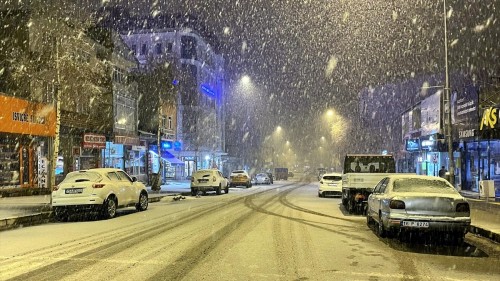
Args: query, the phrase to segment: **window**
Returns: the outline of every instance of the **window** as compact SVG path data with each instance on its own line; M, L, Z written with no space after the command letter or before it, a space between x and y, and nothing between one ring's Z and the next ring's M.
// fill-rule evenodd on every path
M171 129L172 129L172 118L170 115L168 118L168 128Z
M162 128L166 128L166 118L167 117L163 116L161 118L161 126Z
M160 43L156 43L155 50L156 50L156 54L162 54L162 44Z
M135 131L137 123L136 106L136 100L119 95L114 96L115 110L115 128L130 131Z
M118 172L119 178L122 180L120 181L125 181L132 182L132 180L127 174L122 171L118 171L117 174Z
M197 59L196 39L196 38L189 36L182 36L181 41L181 57L185 59Z
M137 54L137 45L133 44L131 48L131 50L134 56L135 55Z
M144 55L143 56L147 54L147 46L144 42L144 44L142 44L140 55Z
M166 52L171 53L173 49L173 43L169 42L167 43L166 44Z
M117 175L116 173L112 172L111 172L107 174L109 179L113 181L118 181L120 180Z

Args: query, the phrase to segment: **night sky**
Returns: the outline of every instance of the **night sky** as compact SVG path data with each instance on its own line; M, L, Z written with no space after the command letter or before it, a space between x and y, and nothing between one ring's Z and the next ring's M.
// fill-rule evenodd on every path
M236 113L235 122L253 122L257 139L271 133L276 126L281 125L291 140L303 147L311 146L307 137L317 133L317 124L328 108L333 108L345 118L352 119L357 106L357 96L361 89L374 85L389 83L427 74L444 73L443 2L434 0L371 0L202 0L169 1L157 0L132 1L128 0L73 0L64 2L64 11L84 13L98 5L120 4L139 14L179 13L196 15L220 40L219 53L226 57L227 84L230 101L244 101L251 104L253 121ZM494 76L500 73L500 47L500 0L448 0L448 32L450 71L473 72L485 69ZM254 88L250 97L247 92L243 98L235 88L243 74L251 77Z

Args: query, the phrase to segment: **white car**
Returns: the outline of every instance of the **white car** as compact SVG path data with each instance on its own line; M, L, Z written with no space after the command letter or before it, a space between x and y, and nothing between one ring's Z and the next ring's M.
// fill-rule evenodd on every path
M248 173L244 170L236 170L231 173L230 178L230 185L231 187L242 186L246 186L244 187L249 188L252 186L251 179Z
M258 173L255 177L255 184L270 184L270 179L268 175L269 174L263 173Z
M205 169L194 172L191 178L191 183L190 187L192 196L196 196L199 190L204 193L207 191L216 191L216 194L219 195L221 194L221 190L224 190L226 194L229 192L229 184L228 180L224 177L220 171L216 169Z
M439 234L450 234L449 237L459 243L463 242L464 237L467 232L471 222L469 203L448 181L440 177L409 174L392 174L382 179L375 187L372 194L368 198L367 222L369 226L376 224L376 231L380 237L391 236L405 237L400 234L411 233L425 233L435 236Z
M341 196L342 194L342 174L338 173L326 173L321 176L321 178L319 184L318 195L319 197L334 196Z
M63 221L67 220L72 213L82 211L98 211L105 218L113 218L116 214L117 208L135 206L138 211L145 211L148 207L148 193L145 185L137 180L135 177L131 177L122 170L111 168L95 168L97 169L82 170L68 173L60 184L54 187L52 193L52 206L56 219Z

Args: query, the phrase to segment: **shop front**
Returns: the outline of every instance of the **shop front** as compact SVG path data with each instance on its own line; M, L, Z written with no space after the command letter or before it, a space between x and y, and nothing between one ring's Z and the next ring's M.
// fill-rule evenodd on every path
M186 164L177 158L173 153L175 153L172 146L169 146L169 141L161 141L161 147L160 154L158 154L158 146L155 144L150 144L148 147L148 170L149 174L154 174L161 173L161 177L164 181L168 179L173 179L178 180L183 178L182 174L183 170L182 167ZM160 165L160 160L161 162L161 168Z
M120 136L116 135L113 142L106 142L105 148L102 152L102 156L104 167L111 167L125 170L128 174L135 177L140 181L147 182L146 163L146 147L145 142L141 142L138 137L124 136Z
M29 187L48 188L49 156L48 142L50 138L55 136L55 129L56 117L54 107L51 105L38 103L33 103L26 100L0 95L0 102L1 106L0 115L0 155L0 188L8 188Z
M500 198L500 107L490 107L483 110L481 121L479 125L479 141L470 145L470 149L473 153L470 160L471 172L475 172L478 181L489 180L494 181L495 197Z

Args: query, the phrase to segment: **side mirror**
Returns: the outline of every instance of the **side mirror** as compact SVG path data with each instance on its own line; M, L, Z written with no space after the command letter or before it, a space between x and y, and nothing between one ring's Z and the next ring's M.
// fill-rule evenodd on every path
M134 175L132 178L132 182L137 182L137 179Z

